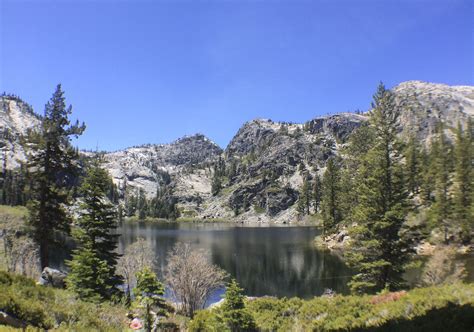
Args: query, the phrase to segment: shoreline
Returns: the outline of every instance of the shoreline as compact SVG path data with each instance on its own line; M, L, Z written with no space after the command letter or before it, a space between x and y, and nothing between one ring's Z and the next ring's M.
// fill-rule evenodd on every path
M308 227L312 226L317 227L318 225L313 222L302 221L292 222L276 222L272 221L268 222L250 221L245 221L235 220L223 218L210 218L206 219L196 218L179 218L175 220L160 218L153 218L139 219L135 217L126 217L128 218L123 218L122 222L127 223L147 223L154 224L152 223L161 224L159 223L166 224L225 224L231 226L231 225L243 227Z

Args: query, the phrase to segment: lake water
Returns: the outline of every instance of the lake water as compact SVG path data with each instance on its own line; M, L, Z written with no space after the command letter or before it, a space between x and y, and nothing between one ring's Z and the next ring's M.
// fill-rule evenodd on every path
M349 294L347 283L350 279L352 272L337 255L316 249L313 244L313 239L320 233L316 227L308 226L253 226L225 223L157 223L135 222L121 224L116 231L120 234L118 250L122 253L125 248L140 237L146 239L154 249L158 258L157 274L161 277L166 264L166 253L178 242L190 243L193 247L207 250L211 261L228 272L245 290L245 294L251 296L269 296L311 298L322 294L327 287L339 293ZM70 251L74 245L70 238L66 243L66 249L56 250L51 253L51 267L67 270L63 260L70 259ZM467 281L474 282L474 255L460 257L467 270ZM417 283L421 270L418 268L408 271L405 276L408 282L413 286ZM212 296L210 303L220 300L224 289Z
M121 235L119 242L119 248L121 252L139 237L146 239L154 249L158 257L158 272L160 276L166 265L166 253L178 242L190 243L193 247L207 250L211 261L228 272L245 290L246 295L253 296L263 296L263 295L310 298L316 295L321 295L327 287L339 293L348 294L348 289L346 285L350 278L351 272L338 256L325 251L318 251L313 244L313 240L319 232L315 227L307 226L256 226L252 227L232 224L200 223L139 223L123 223L118 230Z

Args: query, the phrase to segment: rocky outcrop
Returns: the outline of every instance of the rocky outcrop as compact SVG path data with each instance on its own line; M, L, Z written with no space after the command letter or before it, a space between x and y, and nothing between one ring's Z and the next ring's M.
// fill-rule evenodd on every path
M25 134L30 130L39 126L40 121L39 116L34 113L30 105L15 96L4 95L0 97L0 154L1 166L5 166L10 169L19 167L21 163L26 161L26 155L23 147L20 141L20 137Z
M222 152L221 148L202 134L183 137L170 144L150 145L139 146L105 154L105 166L120 189L135 191L140 188L145 190L148 197L153 197L160 186L169 185L172 180L179 188L181 177L189 178L190 173L200 174L197 170L204 169L216 161ZM177 196L194 196L203 191L210 191L210 182L193 177L190 182L197 188L184 188Z
M64 288L65 286L65 279L67 276L67 274L61 271L47 267L45 267L42 272L38 282L41 285L47 286L51 286L57 288Z
M418 81L408 81L400 84L392 89L395 95L395 100L397 104L401 109L400 122L400 131L402 136L407 136L414 132L419 140L428 144L436 130L436 126L441 120L445 125L446 133L448 137L454 137L453 130L460 124L465 127L469 118L474 118L474 87L470 86L450 86L443 84L436 84Z
M271 188L267 189L266 194L266 212L270 217L274 217L280 212L286 210L293 205L296 201L298 197L298 192L294 189L290 187L286 187L284 188Z

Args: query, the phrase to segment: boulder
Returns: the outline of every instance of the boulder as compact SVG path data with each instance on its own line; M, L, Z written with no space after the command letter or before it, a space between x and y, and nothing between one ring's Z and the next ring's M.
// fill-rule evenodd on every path
M38 283L45 286L50 286L58 288L64 288L65 286L65 279L67 275L66 273L49 267L45 267L41 274L40 278Z

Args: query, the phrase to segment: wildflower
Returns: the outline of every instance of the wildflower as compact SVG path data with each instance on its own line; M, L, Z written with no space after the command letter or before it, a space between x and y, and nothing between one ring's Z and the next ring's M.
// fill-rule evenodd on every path
M134 330L138 330L142 328L143 326L141 322L138 318L134 318L130 324L130 328Z

